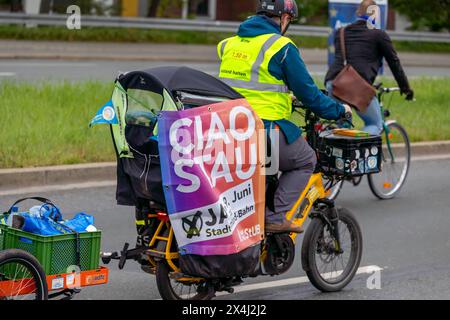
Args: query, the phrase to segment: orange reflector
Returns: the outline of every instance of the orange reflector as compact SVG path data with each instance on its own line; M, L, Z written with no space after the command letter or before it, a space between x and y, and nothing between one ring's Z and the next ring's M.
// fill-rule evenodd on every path
M390 183L384 183L384 185L383 185L385 189L387 189L392 188L392 184Z
M391 133L389 133L388 137L389 135L389 139L393 139L393 134Z

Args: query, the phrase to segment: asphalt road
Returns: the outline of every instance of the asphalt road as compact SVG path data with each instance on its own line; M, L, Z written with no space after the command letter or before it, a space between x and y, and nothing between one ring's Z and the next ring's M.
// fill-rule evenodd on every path
M139 70L160 66L177 65L187 65L192 68L204 71L213 75L217 75L218 71L218 64L214 63L203 63L193 62L185 63L179 62L119 61L92 61L88 60L84 61L58 60L30 60L0 59L0 81L7 79L11 80L30 81L53 80L51 81L69 80L73 81L92 80L113 81L119 72ZM450 76L450 67L425 67L409 66L404 68L406 73L409 77L424 76L442 77ZM324 76L327 70L327 66L320 64L307 64L312 75L320 76ZM386 75L391 76L389 68L386 68Z
M301 268L300 255L300 246L297 247L297 256L293 268L285 275L273 278L262 277L246 281L243 286L244 292L232 295L221 296L217 299L353 299L450 299L450 192L450 160L413 162L408 182L398 199L383 202L375 199L371 194L367 184L363 182L359 188L346 186L337 203L351 210L356 216L362 227L364 240L364 249L361 267L372 266L381 267L381 289L367 289L367 280L371 273L359 274L350 285L342 292L331 294L323 294L314 289L311 284L300 279L301 284L291 284L305 276ZM102 188L45 193L41 195L54 200L61 208L66 217L71 217L74 212L84 211L96 216L96 225L103 230L102 250L107 251L119 250L125 242L135 243L134 213L132 208L115 206L115 188ZM116 264L111 265L110 283L104 286L84 289L77 299L129 299L142 300L159 298L154 277L141 272L135 262L129 262L123 271L119 271ZM4 209L21 195L0 198L0 208ZM247 285L252 284L271 286L265 289L253 290ZM269 282L286 279L283 286Z

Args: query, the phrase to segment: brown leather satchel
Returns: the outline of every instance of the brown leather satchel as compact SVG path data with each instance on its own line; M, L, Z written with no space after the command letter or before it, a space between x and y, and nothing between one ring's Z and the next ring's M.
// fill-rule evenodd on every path
M344 67L333 82L333 95L344 102L352 106L361 112L365 114L369 105L376 94L376 89L372 86L363 78L359 74L348 62L347 59L345 41L345 28L341 28L340 33L340 41L344 62Z

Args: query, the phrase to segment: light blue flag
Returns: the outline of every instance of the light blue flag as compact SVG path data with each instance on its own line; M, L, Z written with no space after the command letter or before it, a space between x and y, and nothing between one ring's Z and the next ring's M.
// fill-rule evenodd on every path
M89 126L90 127L100 124L112 124L110 125L118 124L118 120L112 100L110 100L98 111L96 115L92 120Z

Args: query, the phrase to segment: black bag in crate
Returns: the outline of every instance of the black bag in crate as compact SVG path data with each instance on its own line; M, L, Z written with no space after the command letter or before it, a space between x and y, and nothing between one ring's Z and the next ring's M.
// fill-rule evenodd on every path
M382 141L381 136L357 137L339 135L332 132L324 132L319 137L319 163L322 169L325 173L341 176L350 177L354 177L381 172L382 150Z

